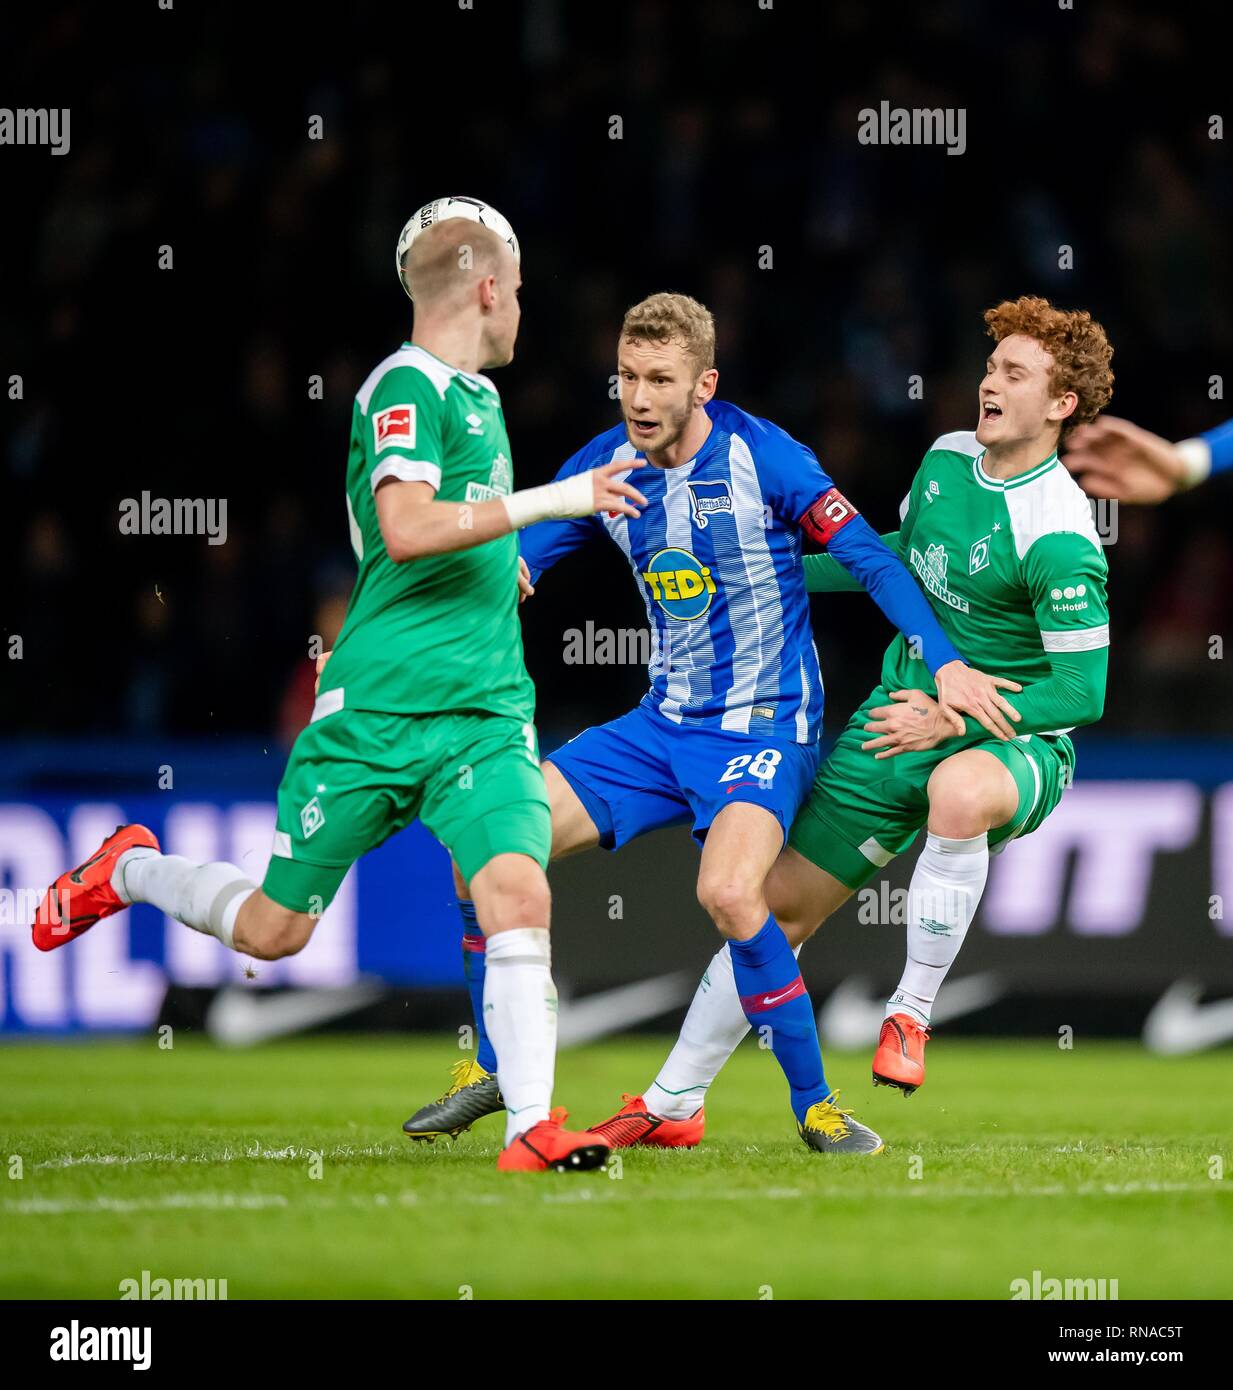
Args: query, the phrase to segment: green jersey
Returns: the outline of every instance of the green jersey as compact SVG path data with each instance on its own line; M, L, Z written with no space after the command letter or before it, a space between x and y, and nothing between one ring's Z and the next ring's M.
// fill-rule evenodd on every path
M468 549L395 563L384 546L375 505L375 489L384 479L429 482L442 502L473 503L509 494L513 484L510 448L498 392L488 377L459 371L418 346L406 342L374 369L355 396L346 487L350 533L359 568L343 627L321 681L315 718L344 707L391 713L435 713L470 709L532 721L535 695L524 661L517 598L518 541L514 533Z
M901 509L901 529L886 538L926 591L940 623L955 647L976 668L1033 686L1056 674L1051 658L1097 652L1108 646L1107 566L1087 498L1054 454L1034 468L1004 482L988 475L982 465L984 453L973 432L957 432L940 437L925 456ZM881 684L887 690L918 688L937 693L927 668L900 634L885 652ZM831 574L832 559L821 555L805 560L809 589L850 587Z

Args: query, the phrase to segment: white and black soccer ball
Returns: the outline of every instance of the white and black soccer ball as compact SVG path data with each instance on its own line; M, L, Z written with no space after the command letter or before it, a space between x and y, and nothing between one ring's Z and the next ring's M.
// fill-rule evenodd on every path
M516 262L520 264L520 247L512 226L502 214L490 205L478 199L458 196L436 199L420 208L406 223L399 236L396 253L396 268L400 283L408 296L412 298L403 270L404 258L415 237L435 223L452 218L464 218L478 222L496 232L508 245Z

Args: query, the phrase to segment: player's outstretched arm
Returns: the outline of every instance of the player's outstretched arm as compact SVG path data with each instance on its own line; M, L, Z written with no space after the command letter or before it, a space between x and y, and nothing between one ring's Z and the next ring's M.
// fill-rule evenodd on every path
M804 556L803 563L806 591L811 592L862 592L864 587L834 556L823 553ZM899 543L900 532L881 533L880 539L891 551L902 557Z
M1090 423L1075 428L1063 461L1089 495L1146 505L1156 504L1205 480L1211 474L1233 468L1233 421L1229 421L1196 438L1173 443L1129 421L1112 416L1102 416Z
M632 465L626 461L606 464L592 470L505 497L478 503L455 503L435 500L435 490L430 483L384 479L377 487L375 498L382 538L391 560L403 564L421 557L472 548L543 520L572 518L608 511L636 518L647 501L635 487L614 477L618 473L628 473Z

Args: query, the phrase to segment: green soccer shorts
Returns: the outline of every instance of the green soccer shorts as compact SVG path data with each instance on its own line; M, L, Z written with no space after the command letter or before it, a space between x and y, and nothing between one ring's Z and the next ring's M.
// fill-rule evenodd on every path
M927 782L935 767L957 750L950 740L935 748L880 760L860 746L874 736L864 729L873 708L894 703L880 686L852 716L814 780L812 791L795 818L788 842L794 850L855 891L909 845L928 818ZM1055 807L1074 773L1074 749L1066 735L1024 735L1005 742L992 738L966 745L990 752L1008 768L1020 793L1016 812L1006 824L988 832L990 850L1000 849L1011 839L1033 832Z
M330 902L354 861L418 818L450 852L467 880L499 853L525 853L546 869L551 843L550 814L533 725L515 717L476 712L401 714L342 708L307 725L297 738L278 791L274 850L263 885L265 894L288 909L319 915Z

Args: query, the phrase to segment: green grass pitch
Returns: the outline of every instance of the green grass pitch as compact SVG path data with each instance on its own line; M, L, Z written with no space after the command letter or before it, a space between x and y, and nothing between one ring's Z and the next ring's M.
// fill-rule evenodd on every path
M868 1056L829 1055L829 1079L888 1142L883 1156L845 1159L808 1152L795 1135L774 1059L747 1042L711 1090L706 1141L694 1152L625 1151L612 1174L500 1176L494 1169L501 1123L490 1117L454 1144L410 1145L399 1132L406 1114L445 1087L453 1039L316 1037L233 1054L190 1040L161 1051L156 1040L5 1045L0 1061L0 1296L116 1298L123 1278L226 1278L230 1299L284 1297L1008 1298L1015 1278L1117 1278L1120 1299L1233 1296L1233 1172L1227 1051L1178 1061L1152 1058L1135 1045L1076 1041L1073 1052L1038 1043L946 1041L932 1043L929 1085L909 1100L869 1083ZM666 1040L638 1037L562 1053L556 1093L580 1127L601 1118L655 1074Z

